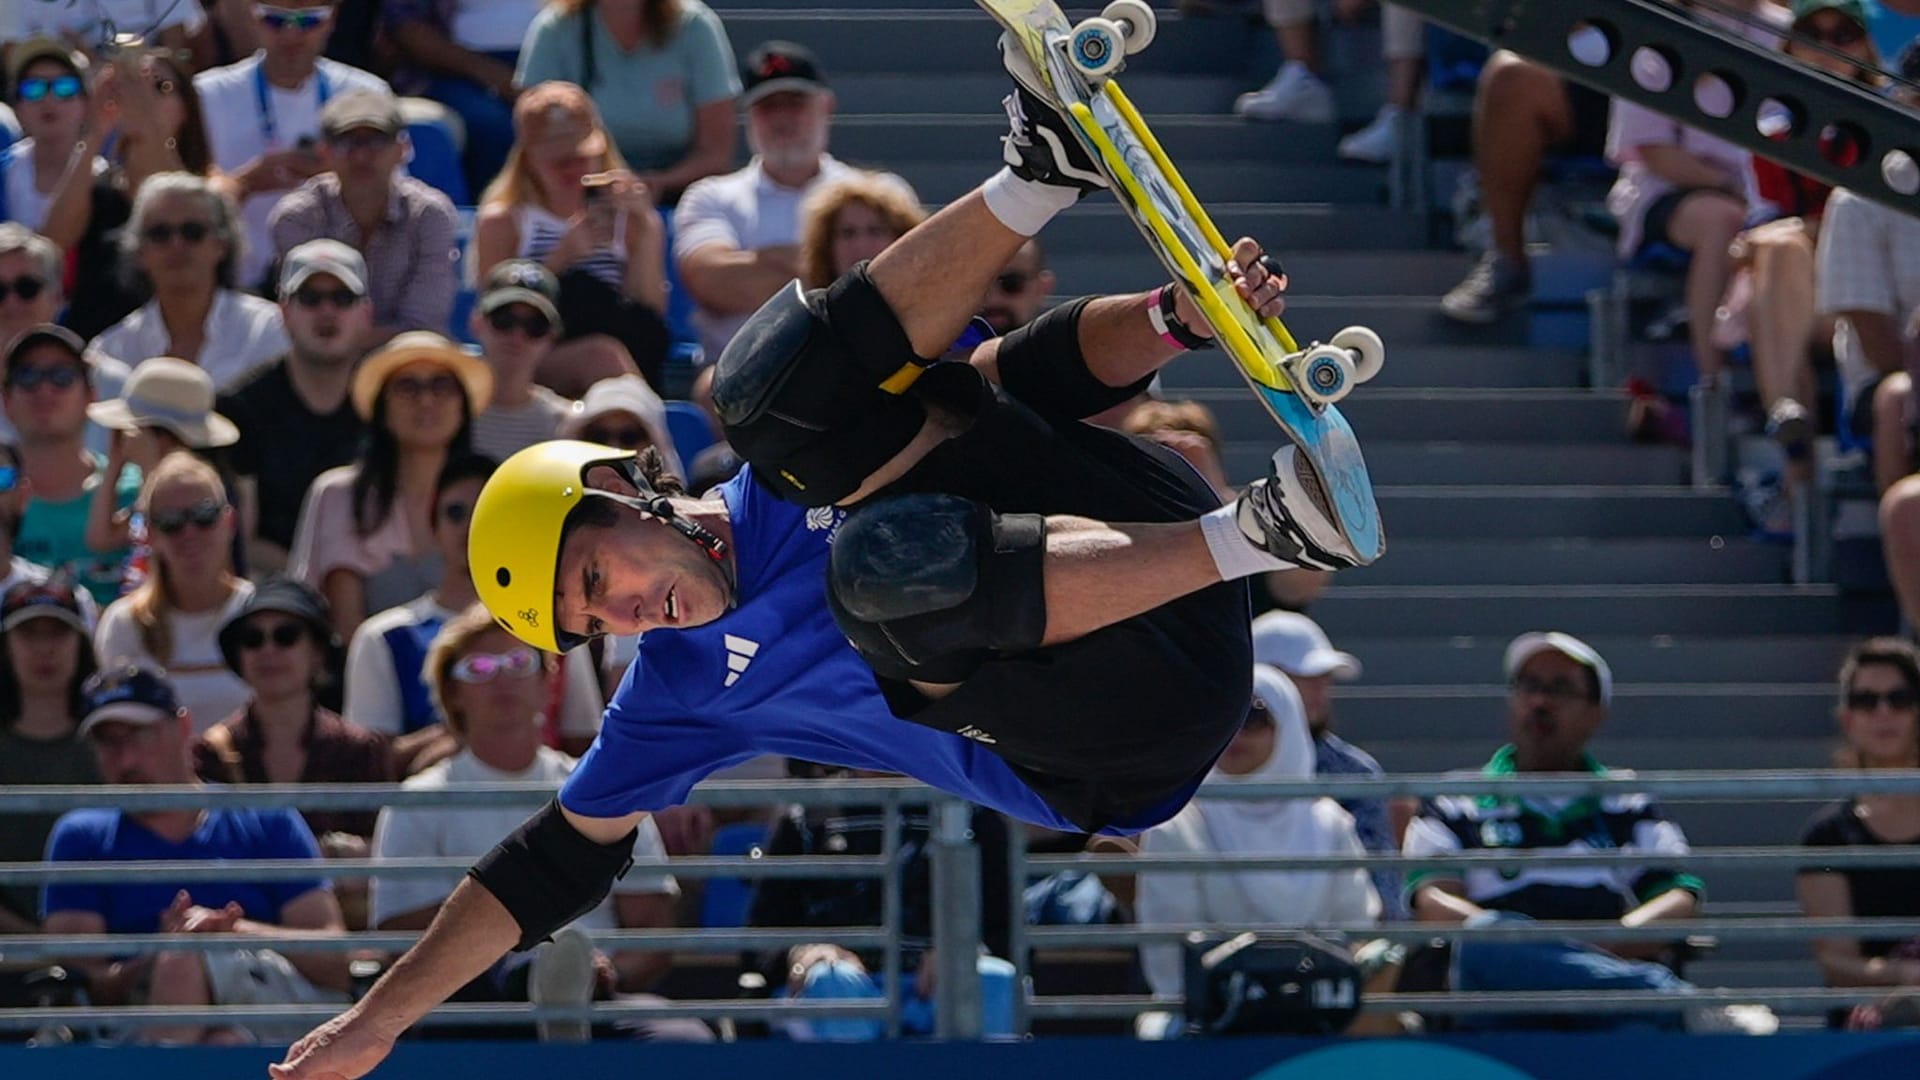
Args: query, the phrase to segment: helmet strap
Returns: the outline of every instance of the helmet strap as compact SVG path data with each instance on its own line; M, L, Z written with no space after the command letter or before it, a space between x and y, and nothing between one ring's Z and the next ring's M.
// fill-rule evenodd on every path
M728 608L736 604L737 576L730 556L731 546L717 534L680 514L673 505L669 496L659 492L641 471L636 457L615 464L638 494L633 496L590 488L584 489L588 493L622 503L662 522L677 533L699 546L720 569L728 587Z

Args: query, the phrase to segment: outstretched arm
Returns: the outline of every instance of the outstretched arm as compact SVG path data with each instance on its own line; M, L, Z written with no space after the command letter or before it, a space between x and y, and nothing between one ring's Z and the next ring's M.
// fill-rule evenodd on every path
M388 1055L399 1035L491 965L523 938L523 929L501 901L471 877L461 881L421 939L383 976L360 1002L292 1044L283 1063L268 1067L274 1080L354 1080L369 1073ZM603 845L615 844L633 832L643 814L617 818L587 818L562 809L566 821L586 840Z

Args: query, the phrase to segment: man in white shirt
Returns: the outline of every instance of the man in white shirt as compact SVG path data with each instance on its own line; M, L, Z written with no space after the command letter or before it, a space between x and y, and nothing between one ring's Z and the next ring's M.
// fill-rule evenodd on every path
M263 281L273 252L267 218L278 197L319 172L322 167L313 147L319 136L319 111L331 98L357 88L391 93L384 79L321 56L335 21L335 0L260 0L256 5L263 49L250 58L196 75L195 81L215 165L235 181L244 199L242 214L246 246L240 268L240 282L249 289Z
M489 458L469 455L449 461L439 475L432 522L434 538L442 559L442 574L436 588L408 603L373 614L354 631L348 650L343 715L370 730L391 735L409 734L440 722L442 717L427 691L422 670L429 646L443 625L477 601L466 558L471 509L494 464ZM604 702L591 660L585 655L564 659L558 738L562 749L582 754L597 732Z
M748 140L755 157L741 170L695 182L684 194L675 212L673 252L682 281L697 305L695 320L706 361L711 363L749 315L798 274L799 207L806 196L821 185L856 172L826 152L835 98L811 52L796 44L774 41L762 44L749 56L743 78ZM892 177L917 201L905 181Z

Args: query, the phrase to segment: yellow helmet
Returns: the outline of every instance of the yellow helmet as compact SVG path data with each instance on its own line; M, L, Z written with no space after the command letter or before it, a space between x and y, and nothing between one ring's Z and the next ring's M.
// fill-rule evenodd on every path
M656 491L638 466L637 453L581 441L556 440L535 444L512 455L488 478L472 512L468 550L470 570L479 598L501 627L528 645L550 652L564 652L588 641L587 637L560 630L555 607L558 561L565 521L587 494L613 499L650 514L702 546L732 580L726 544L711 532L677 514L665 496ZM589 489L583 480L588 470L601 464L616 467L635 488L637 496Z
M549 441L523 449L505 460L487 481L473 508L468 549L470 571L479 597L500 626L524 642L547 652L563 652L584 640L559 631L555 609L557 565L564 522L586 491L583 477L590 467L633 459L634 453L580 441Z

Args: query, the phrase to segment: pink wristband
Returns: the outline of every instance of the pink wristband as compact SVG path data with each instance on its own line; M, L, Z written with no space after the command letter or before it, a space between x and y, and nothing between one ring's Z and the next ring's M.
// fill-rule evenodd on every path
M1147 312L1153 328L1165 343L1179 351L1187 351L1188 347L1171 332L1162 313L1163 294L1168 286L1162 285L1148 294L1148 305Z

